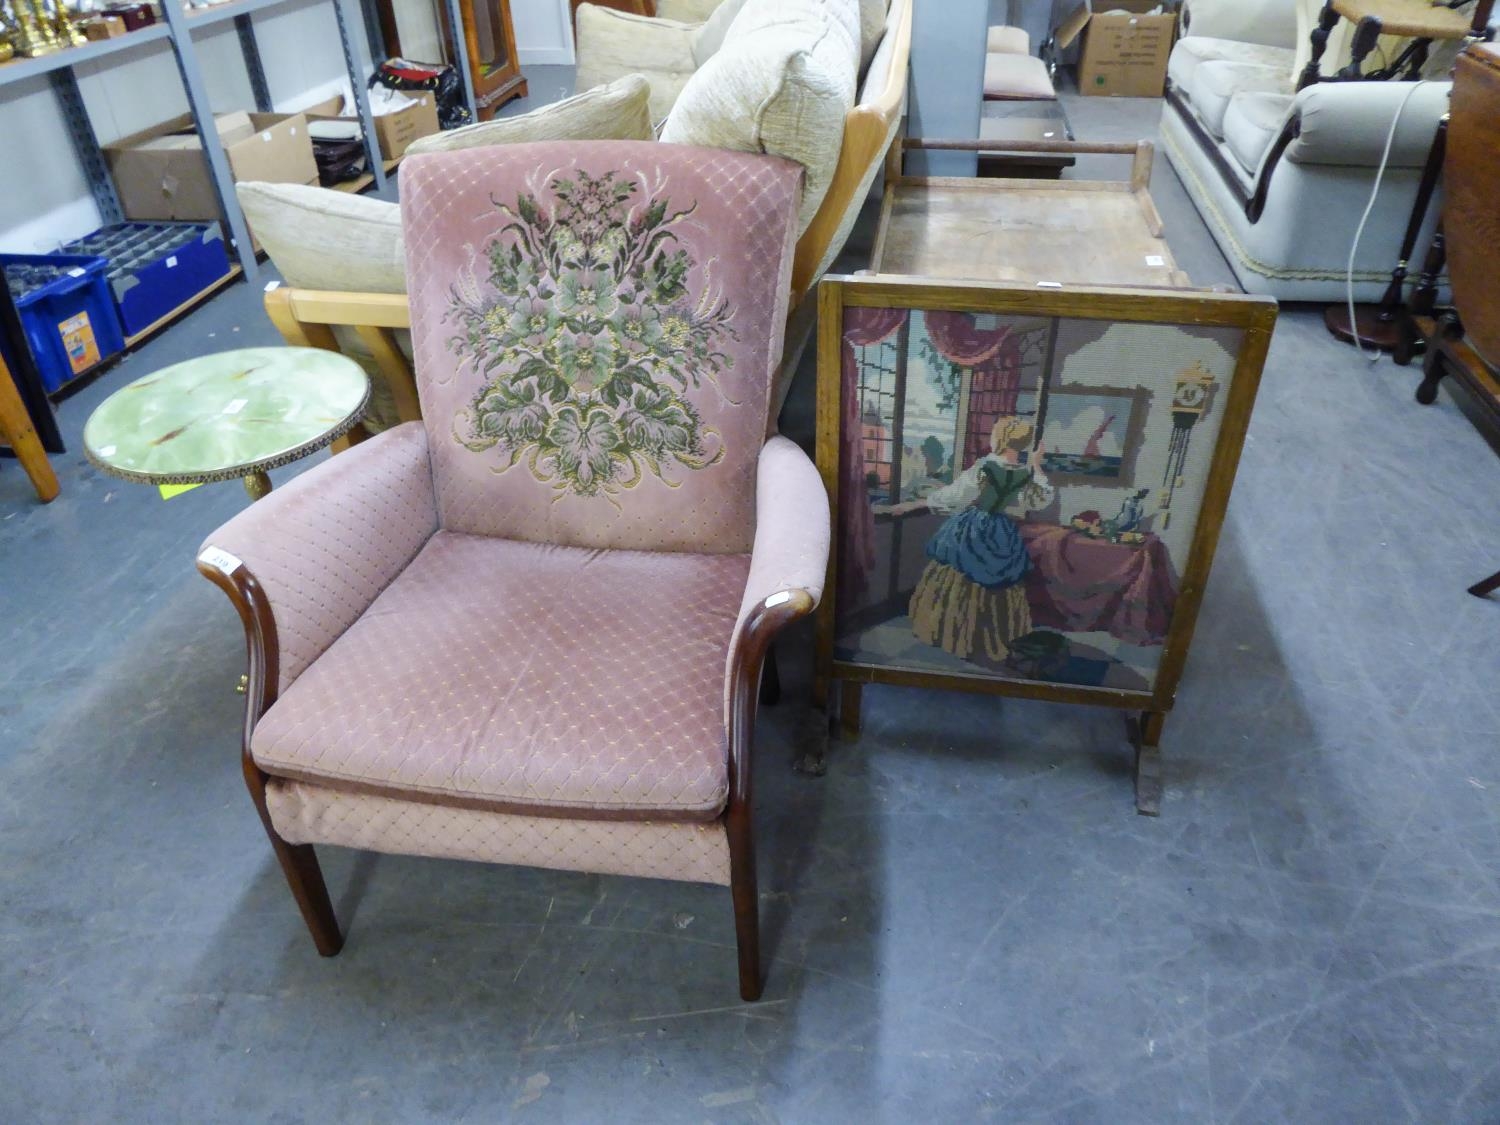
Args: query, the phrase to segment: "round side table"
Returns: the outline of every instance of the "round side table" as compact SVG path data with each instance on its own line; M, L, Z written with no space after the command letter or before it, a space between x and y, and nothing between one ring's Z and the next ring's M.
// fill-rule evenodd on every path
M357 362L338 353L315 348L267 347L220 352L182 362L136 380L112 394L90 416L83 433L85 455L102 471L124 479L153 484L195 484L242 478L251 499L259 499L272 489L266 471L303 458L351 431L364 413L370 394L369 378Z

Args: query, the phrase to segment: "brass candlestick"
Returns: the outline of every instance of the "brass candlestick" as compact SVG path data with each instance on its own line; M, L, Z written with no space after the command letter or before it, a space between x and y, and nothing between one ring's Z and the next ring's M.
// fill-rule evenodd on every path
M24 57L35 57L51 53L86 41L68 19L65 9L58 3L50 12L43 0L14 0L15 30L13 41L15 53Z

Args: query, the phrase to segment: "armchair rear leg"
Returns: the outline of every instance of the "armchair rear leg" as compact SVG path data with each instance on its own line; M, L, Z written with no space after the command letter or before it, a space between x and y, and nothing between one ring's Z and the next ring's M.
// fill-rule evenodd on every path
M753 833L749 808L743 804L732 804L725 819L730 857L730 886L735 916L740 992L743 1001L752 1002L761 998L763 988L759 944L759 905Z
M854 738L861 732L862 683L845 680L840 682L839 718L842 735L846 738Z

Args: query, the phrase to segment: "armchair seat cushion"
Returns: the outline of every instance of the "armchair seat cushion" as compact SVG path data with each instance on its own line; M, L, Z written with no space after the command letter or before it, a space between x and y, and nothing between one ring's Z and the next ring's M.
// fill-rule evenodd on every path
M348 791L537 816L703 822L719 817L729 793L724 703L724 664L750 566L747 555L591 550L440 532L356 622L294 682L256 726L250 751L265 773Z
M1227 39L1193 36L1186 36L1173 47L1168 64L1168 76L1173 86L1191 97L1192 77L1203 63L1218 61L1244 63L1270 68L1288 77L1293 73L1295 52L1289 49Z
M1281 132L1296 99L1290 94L1264 93L1240 93L1231 99L1224 116L1223 127L1225 143L1240 165L1252 176L1256 173L1266 152Z
M1215 137L1224 138L1224 117L1231 99L1245 93L1293 94L1291 78L1285 72L1255 64L1224 61L1205 62L1194 73L1188 87L1192 106L1204 124Z
M983 96L985 100L1051 100L1057 96L1046 65L1039 57L992 51L986 54L983 82Z

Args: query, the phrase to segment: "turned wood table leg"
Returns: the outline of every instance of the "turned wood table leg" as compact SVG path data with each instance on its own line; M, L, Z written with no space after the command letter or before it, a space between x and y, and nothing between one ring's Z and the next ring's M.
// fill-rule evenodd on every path
M1333 8L1332 0L1326 0L1318 19L1317 25L1310 34L1311 51L1309 60L1298 82L1298 90L1321 81L1320 62L1325 52L1331 31L1341 17Z

